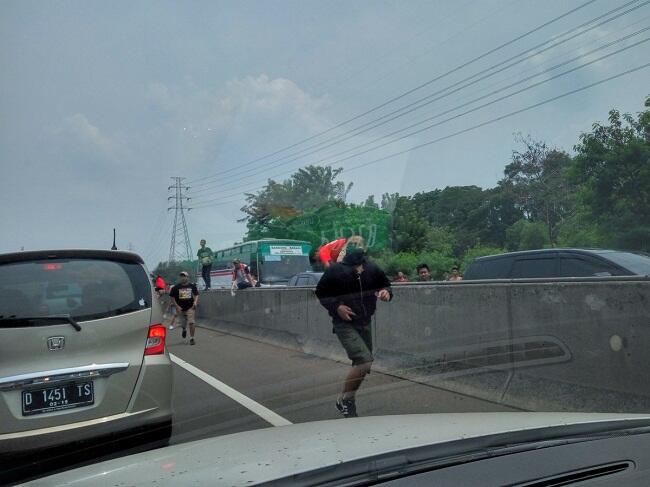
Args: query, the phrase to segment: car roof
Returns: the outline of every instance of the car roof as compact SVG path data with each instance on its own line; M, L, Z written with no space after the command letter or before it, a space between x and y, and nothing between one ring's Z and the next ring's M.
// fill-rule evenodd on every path
M621 251L609 249L589 248L550 248L546 249L541 249L520 251L503 253L504 254L495 254L487 256L477 257L477 261L497 259L529 255L556 252L567 252L587 254L597 254L599 255L614 252L630 252L628 251Z
M137 254L125 251L96 249L59 249L57 250L46 250L24 251L4 254L0 254L0 264L37 260L63 258L68 259L72 258L108 260L141 264L144 264L143 259Z

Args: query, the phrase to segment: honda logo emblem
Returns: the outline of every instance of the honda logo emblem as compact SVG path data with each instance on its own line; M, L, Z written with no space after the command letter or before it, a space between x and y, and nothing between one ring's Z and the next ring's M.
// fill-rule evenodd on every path
M55 337L51 337L47 338L48 350L53 351L60 350L64 348L65 346L65 337L61 336L57 336Z

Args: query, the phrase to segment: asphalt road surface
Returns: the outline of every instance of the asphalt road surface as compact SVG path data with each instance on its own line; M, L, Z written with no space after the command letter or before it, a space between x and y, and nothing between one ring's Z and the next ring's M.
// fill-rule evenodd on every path
M189 345L189 338L182 340L180 327L169 332L167 343L174 364L173 431L170 443L175 444L204 438L293 423L341 418L334 405L349 365L223 333L210 328L198 327L195 346ZM376 372L371 372L356 397L359 416L446 412L506 411L506 407ZM36 471L33 463L24 478L43 475L77 465L91 463L143 450L147 445L124 449L124 443L107 449L86 452L86 457L73 456L63 462L59 460Z

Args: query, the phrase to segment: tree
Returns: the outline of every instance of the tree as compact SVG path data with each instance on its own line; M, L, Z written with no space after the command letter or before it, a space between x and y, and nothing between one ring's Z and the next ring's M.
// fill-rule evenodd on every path
M363 204L363 206L373 208L379 209L379 205L375 202L374 195L369 195Z
M398 197L395 203L395 207L392 214L390 238L391 236L391 247L394 252L422 252L427 246L427 239L428 233L431 227L427 221L419 216L418 210L412 199L408 197Z
M280 183L272 180L260 191L254 194L246 194L247 204L241 209L246 215L242 221L246 221L248 229L246 240L257 239L270 236L285 229L287 220L303 214L306 210L313 210L333 202L343 205L352 185L336 180L343 168L334 169L330 167L308 166L300 169L287 180Z
M391 213L395 210L396 205L399 198L399 193L384 193L382 196L381 205L381 209L387 211Z
M503 246L505 238L505 229L521 217L521 211L516 209L513 198L504 193L500 188L485 190L476 186L454 186L443 189L424 193L418 193L413 196L413 202L417 206L420 216L426 219L433 227L446 229L453 237L453 252L459 257L467 248L480 244Z
M548 237L545 224L541 222L532 222L524 218L515 223L506 230L506 248L511 251L539 249L550 243Z
M639 113L636 118L628 114L622 115L616 110L609 111L609 125L594 124L592 131L581 135L579 144L575 148L577 153L569 172L570 180L578 186L578 199L584 208L585 214L602 235L616 246L623 248L650 251L650 96L645 101L645 110Z
M548 242L556 243L557 227L573 211L570 195L570 188L565 173L571 162L570 156L564 152L554 149L550 149L544 142L536 141L529 137L518 135L516 140L524 145L524 151L513 151L512 161L504 170L505 178L500 182L500 186L514 197L518 208L523 212L525 217L531 221L539 221L545 224Z

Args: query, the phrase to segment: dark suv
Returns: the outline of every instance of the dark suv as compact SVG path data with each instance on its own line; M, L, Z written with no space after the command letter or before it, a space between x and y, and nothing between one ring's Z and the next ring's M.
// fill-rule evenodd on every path
M542 278L650 275L650 256L646 254L611 250L589 249L543 249L508 253L477 258L469 267L464 276L464 280L493 279Z

